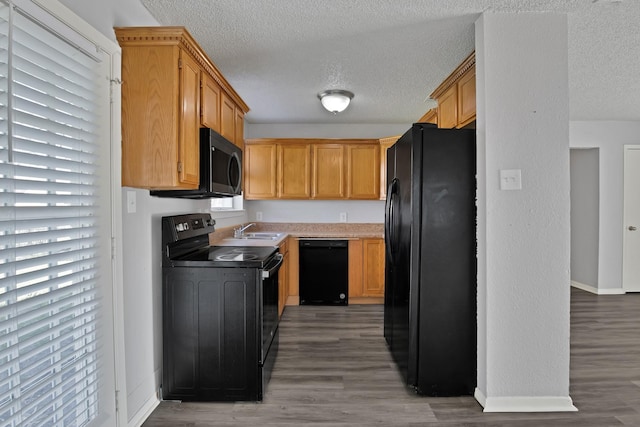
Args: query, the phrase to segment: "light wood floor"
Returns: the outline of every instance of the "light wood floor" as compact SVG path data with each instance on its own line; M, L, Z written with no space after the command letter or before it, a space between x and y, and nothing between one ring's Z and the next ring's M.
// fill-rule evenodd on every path
M571 379L570 394L579 413L520 413L510 414L484 413L473 397L439 398L418 397L405 389L391 359L382 335L382 306L354 305L347 307L292 306L286 308L280 327L280 353L264 400L260 403L188 403L162 402L145 423L144 427L263 426L373 426L591 426L640 425L640 293L617 296L597 296L572 288L571 315Z

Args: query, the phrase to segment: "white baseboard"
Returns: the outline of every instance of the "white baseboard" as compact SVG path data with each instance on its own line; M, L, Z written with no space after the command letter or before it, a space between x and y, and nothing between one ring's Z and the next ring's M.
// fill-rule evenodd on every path
M620 288L599 288L589 285L588 285L572 280L571 282L571 286L597 295L621 295L626 293L624 289Z
M574 412L579 410L572 404L572 399L568 396L564 397L558 396L529 396L507 397L486 397L480 390L476 388L474 395L476 399L484 408L483 412Z
M145 403L139 410L128 422L128 427L140 427L147 419L157 407L160 403L160 401L155 395L145 402Z

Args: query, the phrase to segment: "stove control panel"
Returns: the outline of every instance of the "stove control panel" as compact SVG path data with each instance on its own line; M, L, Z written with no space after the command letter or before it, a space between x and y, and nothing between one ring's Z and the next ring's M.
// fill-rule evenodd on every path
M169 241L176 241L192 237L208 234L215 231L215 220L211 218L210 214L206 213L198 213L194 214L190 214L167 217L162 217L164 233L170 232L171 236L162 236L165 238L169 237Z

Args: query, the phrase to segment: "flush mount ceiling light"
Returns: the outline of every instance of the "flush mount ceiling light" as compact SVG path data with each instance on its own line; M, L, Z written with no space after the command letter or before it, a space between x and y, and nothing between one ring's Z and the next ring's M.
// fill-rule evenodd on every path
M336 114L345 110L348 106L351 100L354 96L353 93L345 90L328 90L318 94L318 98L319 98L324 108L331 113Z

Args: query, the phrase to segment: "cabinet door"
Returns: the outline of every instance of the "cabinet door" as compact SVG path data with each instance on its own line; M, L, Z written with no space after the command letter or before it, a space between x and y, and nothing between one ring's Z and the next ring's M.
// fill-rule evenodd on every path
M387 182L387 152L388 148L392 146L398 140L400 136L389 137L380 139L380 200L386 200Z
M309 199L310 195L310 179L311 149L309 144L301 143L303 144L278 144L278 197L286 199Z
M348 244L348 255L349 263L348 267L349 281L348 295L350 302L355 298L363 297L363 239L351 239Z
M476 117L476 94L475 65L463 75L457 83L458 111L458 127L463 127L474 120Z
M142 188L175 188L180 186L177 164L178 160L179 112L179 94L176 89L180 83L180 50L174 46L162 47L126 47L122 52L122 186Z
M186 184L199 185L200 158L199 154L200 102L200 68L197 62L185 51L181 51L180 84L180 129L178 167L179 177L180 183Z
M279 251L283 256L283 262L280 269L278 274L279 284L279 292L278 311L280 317L284 310L289 291L288 288L289 264L288 243L288 239L285 239L279 246Z
M438 100L438 128L456 128L458 122L457 101L457 86L453 84Z
M221 97L221 89L214 79L206 73L202 71L201 86L201 125L212 129L219 133L221 125L220 111Z
M242 149L244 149L244 114L242 110L236 106L235 113L235 136L233 141L236 145Z
M236 136L235 131L235 122L236 118L235 105L232 100L228 97L223 90L221 93L221 127L220 134L227 139L232 142L234 141Z
M352 199L379 199L380 195L380 148L378 144L355 144L351 145L347 145L347 198Z
M314 144L312 147L312 187L311 197L315 199L336 199L345 197L345 162L344 145L340 144Z
M274 199L277 197L276 186L276 161L277 147L275 143L273 144L247 144L243 156L245 199Z
M384 297L384 280L385 248L383 239L363 239L362 243L363 257L363 296Z

